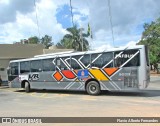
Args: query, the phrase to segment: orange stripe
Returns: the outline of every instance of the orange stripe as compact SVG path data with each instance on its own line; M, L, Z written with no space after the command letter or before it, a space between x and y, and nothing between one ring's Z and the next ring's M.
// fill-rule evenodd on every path
M54 77L57 81L59 81L64 77L58 72L57 72L53 75Z
M117 68L104 68L104 71L110 76L119 69Z

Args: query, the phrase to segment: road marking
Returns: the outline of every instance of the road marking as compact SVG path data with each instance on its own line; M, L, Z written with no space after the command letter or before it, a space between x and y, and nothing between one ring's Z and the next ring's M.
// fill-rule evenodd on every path
M97 101L97 98L96 98L92 96L85 96L81 98L82 100L93 101Z

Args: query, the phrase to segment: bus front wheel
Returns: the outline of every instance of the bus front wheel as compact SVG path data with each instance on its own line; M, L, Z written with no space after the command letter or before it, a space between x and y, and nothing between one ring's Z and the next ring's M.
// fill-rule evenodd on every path
M91 81L87 84L86 89L87 93L90 95L99 95L101 91L100 88L100 84L99 86L98 82L94 81Z
M30 86L29 82L25 82L25 92L28 93L30 92Z

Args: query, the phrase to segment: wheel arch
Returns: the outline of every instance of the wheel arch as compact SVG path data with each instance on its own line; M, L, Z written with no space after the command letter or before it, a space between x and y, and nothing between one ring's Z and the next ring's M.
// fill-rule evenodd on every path
M99 81L97 79L91 78L92 79L88 79L85 83L85 91L87 86L87 85L90 81L94 81L98 83L101 90L101 87Z
M23 80L21 83L21 88L25 88L25 82L28 82L30 86L30 84L28 80Z

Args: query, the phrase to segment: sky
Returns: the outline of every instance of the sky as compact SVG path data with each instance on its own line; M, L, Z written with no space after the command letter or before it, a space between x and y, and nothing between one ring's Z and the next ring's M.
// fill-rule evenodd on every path
M74 23L80 28L82 26L87 34L88 24L89 22L91 29L93 38L87 37L88 40L92 49L103 49L112 47L129 46L135 45L141 38L142 32L144 31L143 27L144 23L149 23L157 19L160 15L160 0L110 0L111 19L109 15L109 11L108 0L72 0L73 15ZM33 0L0 0L0 44L11 44L14 42L20 41L20 39L26 39L32 36L42 37L47 34L47 35L52 36L52 40L54 44L55 44L61 40L63 36L67 33L66 28L72 27L70 7L69 4L70 0L35 0L35 5ZM113 43L112 35L110 19L112 20L112 26L114 38L114 42ZM39 33L38 30L36 16L36 11L39 27Z

